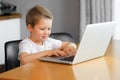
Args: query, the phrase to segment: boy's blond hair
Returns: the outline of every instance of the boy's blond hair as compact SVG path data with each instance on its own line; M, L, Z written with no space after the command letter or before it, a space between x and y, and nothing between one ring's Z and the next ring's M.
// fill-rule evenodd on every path
M26 25L30 24L33 28L35 25L35 23L36 25L38 21L42 18L43 18L53 19L53 16L49 10L44 7L43 7L39 5L34 6L36 7L31 8L28 12L26 16Z

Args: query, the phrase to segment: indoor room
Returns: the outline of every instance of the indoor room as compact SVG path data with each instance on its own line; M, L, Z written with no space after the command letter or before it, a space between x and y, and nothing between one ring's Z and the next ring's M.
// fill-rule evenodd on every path
M34 80L32 79L38 80L42 79L43 80L82 80L94 80L92 79L99 80L119 80L120 78L118 75L120 74L118 71L120 70L118 67L120 67L120 60L119 54L120 56L120 49L119 51L120 45L120 4L119 6L120 2L119 0L0 0L0 52L0 78L1 80L5 78L6 80L19 79ZM20 61L19 65L11 65L11 64L13 63L9 62L9 58L7 59L6 58L6 49L5 43L11 41L17 41L17 47L16 47L18 50L18 43L28 37L30 33L27 29L28 29L26 23L26 17L27 13L31 8L35 6L35 5L39 5L43 6L49 10L50 10L53 16L53 19L51 33L50 38L54 38L54 34L53 36L51 35L55 33L60 34L67 34L70 38L69 37L70 42L74 43L78 46L82 40L84 34L86 29L86 26L90 24L94 24L108 22L114 22L116 23L115 27L114 32L109 40L109 44L106 44L105 57L103 56L102 58L83 62L79 64L73 65L69 65L59 64L48 62L37 61L23 65L23 67L22 68ZM87 39L93 40L93 37L89 36L89 38L85 38L86 40L86 45L87 43ZM94 37L94 40L98 40L100 36ZM89 47L94 46L92 45L92 41L90 45L88 43L87 47ZM98 31L105 33L103 31L99 29ZM7 65L5 64L8 59L8 63ZM10 65L12 66L7 68L8 65L9 65ZM67 38L65 35L65 40L67 40ZM84 77L87 75L89 77ZM70 77L65 77L67 76L72 76ZM19 59L18 56L16 59ZM93 32L92 30L93 34L96 34ZM95 44L96 46L97 48L97 44ZM87 52L87 48L85 48L86 50ZM11 55L9 56L13 56L15 55ZM93 71L93 73L89 73ZM32 73L36 73L36 75L34 74ZM82 77L79 76L82 75ZM113 25L108 25L111 26ZM7 70L12 70L10 71ZM15 77L13 76L16 75Z

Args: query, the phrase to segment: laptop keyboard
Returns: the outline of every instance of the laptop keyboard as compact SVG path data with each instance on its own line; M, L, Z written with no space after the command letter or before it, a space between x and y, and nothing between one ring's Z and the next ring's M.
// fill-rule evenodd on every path
M75 56L71 56L69 57L62 58L59 60L71 61L73 61L74 57Z

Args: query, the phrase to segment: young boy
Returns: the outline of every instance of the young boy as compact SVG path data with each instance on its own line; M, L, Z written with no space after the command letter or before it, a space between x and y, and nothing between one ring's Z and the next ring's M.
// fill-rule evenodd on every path
M74 43L62 42L62 41L50 38L49 37L49 36L51 32L53 17L49 10L48 10L45 8L41 6L38 5L34 7L29 10L26 16L26 22L27 28L30 33L30 36L22 41L20 42L19 47L19 58L21 63L24 64L28 63L37 59L40 59L41 57L52 56L59 56L74 55L76 52L76 47Z

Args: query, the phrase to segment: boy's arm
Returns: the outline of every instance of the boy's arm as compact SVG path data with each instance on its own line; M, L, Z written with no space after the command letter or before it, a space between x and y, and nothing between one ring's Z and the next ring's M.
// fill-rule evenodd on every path
M19 56L20 58L20 62L23 64L25 64L33 61L37 59L40 59L41 57L52 56L65 56L65 55L64 51L59 50L61 49L58 49L54 50L47 50L42 52L32 53L30 54L26 52L22 52Z
M70 46L74 48L77 48L76 44L71 42L62 42L62 48L61 46L62 51L65 47L69 47Z
M33 54L30 54L26 52L22 52L19 56L20 58L20 62L23 64L25 64L35 60L39 58L40 57L45 56L45 54L41 54L37 53Z

